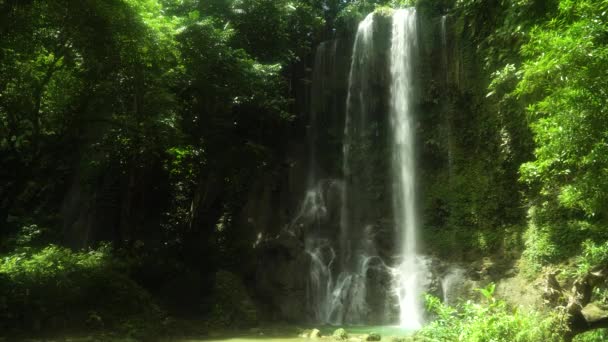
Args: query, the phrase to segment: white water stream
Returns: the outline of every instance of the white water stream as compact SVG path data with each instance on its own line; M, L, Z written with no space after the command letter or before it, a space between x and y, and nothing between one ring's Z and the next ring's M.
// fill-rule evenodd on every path
M427 271L423 259L417 255L417 225L416 190L415 133L412 102L414 93L414 56L417 46L417 36L416 13L415 9L402 9L394 11L393 20L390 59L390 73L391 77L390 96L390 113L392 132L392 166L394 186L393 191L393 197L395 221L397 228L397 235L400 241L401 263L396 270L395 292L399 300L400 325L405 328L414 329L420 328L423 322L422 311L422 295Z
M368 270L374 268L389 269L377 254L373 238L375 233L373 225L361 221L358 213L366 204L357 202L362 190L361 185L352 181L362 170L357 165L353 151L363 138L374 111L372 84L376 70L374 39L374 15L370 14L359 24L353 47L349 74L342 146L342 180L321 181L314 170L318 153L314 147L317 125L314 99L323 95L325 87L322 71L335 66L336 45L323 44L318 47L313 78L313 108L309 131L310 156L309 191L295 222L320 222L328 213L326 200L331 193L336 193L339 200L339 223L333 227L340 229L333 239L318 227L306 235L305 248L310 257L311 265L307 297L316 321L333 324L364 323L370 311L368 303ZM427 260L418 255L417 234L415 130L413 101L414 95L414 63L417 46L416 9L399 9L394 12L393 18L389 59L389 126L391 161L390 174L395 228L395 239L398 243L399 260L396 267L391 268L393 279L392 294L399 308L399 325L407 329L419 329L423 323L422 295L428 278ZM328 60L324 59L325 55L333 56Z

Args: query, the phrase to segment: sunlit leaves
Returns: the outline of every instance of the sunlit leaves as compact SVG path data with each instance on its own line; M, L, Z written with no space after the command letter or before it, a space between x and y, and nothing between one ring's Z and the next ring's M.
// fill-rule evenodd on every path
M608 2L574 1L560 1L561 16L533 30L528 43L522 49L522 54L527 60L522 67L523 77L516 90L519 95L537 99L529 108L529 115L533 122L532 126L537 144L535 161L522 166L522 178L527 181L540 180L544 194L552 194L548 189L558 188L557 197L559 204L567 208L580 209L590 218L594 218L605 210L607 198L604 194L608 191L608 184L605 180L608 172L608 161L604 156L606 152L608 127L606 105L608 90L607 72L605 67L608 63L608 49L605 43L608 27L606 21L598 19Z
M559 323L562 317L557 314L549 315L541 315L537 313L517 310L509 307L506 302L494 299L493 295L495 284L491 283L484 288L478 290L486 299L487 304L479 304L471 301L463 302L454 307L441 303L439 299L432 296L426 296L426 304L430 312L434 314L436 319L421 329L416 335L433 341L472 341L476 342L495 341L518 341L522 342L533 341L561 341L561 335L566 329L565 325Z

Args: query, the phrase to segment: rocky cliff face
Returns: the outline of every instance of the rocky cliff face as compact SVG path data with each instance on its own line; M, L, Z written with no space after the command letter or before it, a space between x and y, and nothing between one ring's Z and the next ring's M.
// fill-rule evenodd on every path
M390 276L385 266L393 263L396 252L391 196L389 137L388 102L388 53L390 49L390 16L379 13L374 23L374 47L371 77L367 80L369 115L361 121L350 151L353 172L345 176L343 166L344 125L353 37L323 42L317 49L321 50L304 83L308 85L305 95L308 106L299 119L306 133L291 141L288 155L282 169L275 175L258 179L239 221L255 233L256 270L250 281L261 302L267 303L267 311L294 322L319 319L311 300L311 269L314 263L307 240L312 234L339 246L341 208L340 188L349 183L350 223L367 225L376 258L362 276L367 278L366 301L368 307L363 318L366 322L385 323L394 321L396 315L390 293ZM415 102L419 204L423 253L434 259L432 281L435 294L445 296L446 290L441 288L442 281L452 273L450 263L475 261L483 256L500 254L520 233L516 226L524 218L517 189L508 185L517 178L515 169L510 162L513 153L505 120L496 113L492 102L486 100L488 76L484 71L474 45L468 41L472 33L465 16L421 12L419 20L419 45L416 59ZM350 237L356 241L367 238L356 234ZM324 255L340 252L338 246Z

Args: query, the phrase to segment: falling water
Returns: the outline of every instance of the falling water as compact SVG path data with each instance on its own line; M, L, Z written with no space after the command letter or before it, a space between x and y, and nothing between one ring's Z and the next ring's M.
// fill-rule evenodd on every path
M341 193L342 182L334 179L324 179L319 176L317 161L318 139L318 116L325 108L326 99L325 95L332 84L328 84L335 66L335 53L337 42L323 42L317 47L312 79L309 120L307 132L308 142L308 167L307 188L304 198L296 215L290 225L291 232L305 234L304 248L310 260L309 277L306 288L306 292L308 307L312 320L320 322L326 322L331 313L331 299L334 283L332 268L336 258L336 254L330 240L322 230L322 226L327 224L329 213L335 193Z
M364 320L367 313L366 295L367 291L366 276L370 263L374 258L371 230L364 222L354 222L351 210L354 205L352 197L352 166L351 149L360 137L369 111L367 100L369 96L369 81L371 73L370 66L373 59L373 14L369 14L358 26L352 53L348 84L343 142L343 159L342 168L344 180L341 197L342 203L340 218L340 234L339 238L340 256L339 272L333 293L332 310L330 317L330 323L338 324L349 323L360 323Z
M313 76L312 109L309 130L310 160L309 189L296 221L313 226L305 231L305 248L310 258L311 267L307 293L310 309L316 321L333 324L355 324L369 321L371 309L366 298L382 289L371 285L368 271L373 270L372 274L387 274L388 268L378 254L374 245L374 234L378 231L373 214L365 211L372 206L368 180L376 178L375 171L383 171L370 167L366 153L373 144L378 143L378 117L379 109L376 89L382 89L384 64L383 53L375 51L374 15L370 14L359 24L352 51L348 82L342 146L342 179L324 183L317 179L315 142L318 126L315 108L317 101L322 100L326 85L322 73L336 62L327 63L327 54L335 56L335 44L330 50L329 43L321 44L317 51ZM390 99L389 104L392 162L391 172L393 185L393 209L400 255L399 266L392 268L394 293L399 306L401 326L412 329L420 328L422 321L421 294L425 285L426 267L424 259L417 254L416 232L414 127L412 113L413 91L413 57L416 47L416 14L414 9L396 10L393 17L390 58ZM339 215L333 215L327 200L333 192ZM339 216L339 222L328 222L327 217ZM338 228L337 234L330 233L333 227ZM331 229L319 229L320 225Z
M413 55L417 45L416 24L416 13L414 9L401 9L394 12L393 19L391 49L390 57L391 89L390 111L392 131L392 146L394 183L393 196L395 223L397 227L401 245L401 263L397 269L396 293L399 302L400 316L400 325L405 328L418 329L422 323L422 308L421 297L424 273L423 263L417 255L417 238L416 233L417 227L415 185L415 165L414 132L412 113L413 85Z
M352 145L362 127L363 123L368 115L369 108L368 97L371 95L369 91L369 81L371 72L370 67L373 58L373 13L371 13L359 24L352 53L348 85L348 90L344 128L343 145L343 174L346 181L343 189L342 202L341 222L340 227L342 259L345 263L350 257L352 252L349 242L350 229L354 223L350 221L349 204L349 191L348 180L351 179L351 156L350 154Z
M333 86L337 66L336 63L337 40L321 42L316 50L312 78L310 100L310 105L309 120L307 128L307 137L309 157L308 164L308 178L307 183L309 188L319 181L317 156L319 141L319 127L320 129L319 117L327 109L327 94L330 93Z
M316 147L318 134L317 133L317 116L323 101L323 93L325 90L326 84L324 75L326 63L325 57L327 48L326 47L327 43L322 41L316 49L312 80L311 94L310 99L310 107L309 120L307 129L308 149L309 154L308 175L307 183L309 188L317 181L317 174L316 170L317 164L317 149Z
M443 15L441 18L441 34L442 70L444 74L444 92L448 93L449 81L450 83L448 50L447 29L447 16ZM448 170L449 181L451 182L453 178L454 163L453 150L453 136L450 118L449 107L448 101L443 101L444 122L447 132L447 148Z
M306 232L305 249L310 258L311 266L307 290L308 301L314 320L318 322L340 325L345 323L356 324L364 322L369 312L367 301L367 272L372 267L385 267L383 262L376 256L373 244L373 229L358 216L357 208L363 204L354 199L356 193L360 190L357 184L352 184L352 175L354 159L351 155L351 148L359 143L364 130L369 110L367 99L370 95L369 90L370 66L373 59L372 33L373 29L373 14L370 14L359 26L353 48L349 75L342 147L343 159L342 163L343 181L331 181L332 186L322 186L315 169L317 151L315 145L318 114L315 108L323 96L327 76L321 73L331 73L331 68L335 67L336 42L329 49L329 43L324 43L318 46L313 74L310 123L308 135L310 148L309 155L309 190L301 207L298 221L303 222L330 216L330 206L325 204L325 199L333 192L339 191L339 222L335 227L340 229L336 240L329 232L311 229ZM333 57L333 61L326 59L327 54Z
M447 17L448 16L444 15L441 18L441 34L442 54L442 58L443 70L445 78L445 82L447 83L449 78L448 73L448 61L447 38Z
M457 267L453 267L442 277L441 281L441 285L443 297L443 302L447 305L451 305L455 304L457 297L459 293L462 289L465 278L465 270L461 268Z

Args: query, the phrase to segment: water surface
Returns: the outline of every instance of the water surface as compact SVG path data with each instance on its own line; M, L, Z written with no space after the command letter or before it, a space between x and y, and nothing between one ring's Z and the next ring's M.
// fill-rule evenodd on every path
M208 337L198 339L194 338L177 340L180 342L218 342L222 341L229 342L280 342L299 342L308 341L311 339L297 337L303 330L316 328L320 330L323 336L331 336L334 331L340 327L333 326L318 326L314 327L308 326L292 327L261 329L253 329L247 332L227 332L217 333ZM344 328L350 336L354 336L368 334L372 332L382 335L382 341L389 341L393 337L401 337L410 335L413 331L397 326L345 326Z

